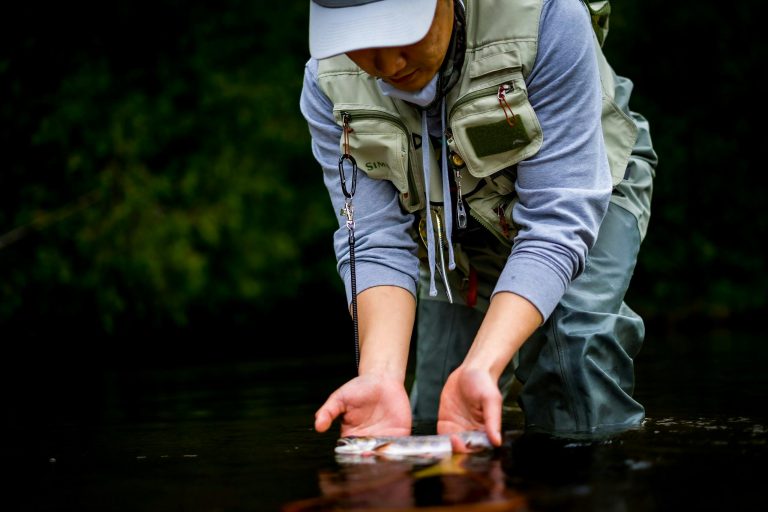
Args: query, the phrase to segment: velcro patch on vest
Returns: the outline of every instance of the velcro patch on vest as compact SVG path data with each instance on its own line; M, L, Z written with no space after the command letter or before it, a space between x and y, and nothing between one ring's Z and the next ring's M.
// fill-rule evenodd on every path
M513 150L526 145L530 142L530 138L527 132L519 114L514 116L514 126L511 126L509 122L505 119L494 123L469 127L466 131L467 136L477 156L482 157L501 153Z

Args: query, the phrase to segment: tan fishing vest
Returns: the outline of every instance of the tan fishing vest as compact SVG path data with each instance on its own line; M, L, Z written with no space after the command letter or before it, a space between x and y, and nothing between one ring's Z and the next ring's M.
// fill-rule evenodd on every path
M542 143L542 130L536 115L529 102L525 81L535 61L542 0L466 0L466 52L460 80L446 97L447 130L446 136L451 161L470 214L509 247L518 231L511 214L516 198L514 186L517 163L537 153ZM419 212L426 206L421 151L421 112L407 102L382 95L375 78L364 72L344 55L319 61L318 84L334 105L333 114L340 127L347 119L349 149L359 168L373 178L390 180L398 190L402 207L409 212ZM608 27L603 15L609 7L606 1L588 5L595 30L595 50L598 57L603 93L602 128L614 185L622 180L637 134L637 127L614 102L614 76L600 48ZM442 203L441 176L430 176L430 200L439 215ZM500 94L508 108L500 106ZM441 168L434 162L433 173ZM344 152L342 136L340 154Z

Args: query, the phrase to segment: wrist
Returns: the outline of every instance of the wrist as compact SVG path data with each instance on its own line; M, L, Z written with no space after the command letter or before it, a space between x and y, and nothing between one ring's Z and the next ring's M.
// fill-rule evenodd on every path
M361 361L358 371L358 375L363 376L372 377L385 380L394 380L403 383L405 382L406 368L388 362L367 364Z
M492 297L490 306L466 357L462 365L466 370L476 370L486 372L491 375L494 379L498 379L517 351L540 324L542 319L537 309L526 299L511 292L499 292Z
M358 375L368 375L397 380L402 384L405 380L411 338L415 313L415 300L407 290L393 286L377 286L365 290L358 297L358 309L360 317L360 360Z
M488 374L495 380L498 380L509 362L511 358L507 358L495 351L487 351L478 350L470 352L460 366L463 372L476 371Z
M389 380L394 380L403 383L405 379L407 366L407 344L404 351L395 343L375 343L368 339L361 348L360 359L358 370L359 376L369 376Z

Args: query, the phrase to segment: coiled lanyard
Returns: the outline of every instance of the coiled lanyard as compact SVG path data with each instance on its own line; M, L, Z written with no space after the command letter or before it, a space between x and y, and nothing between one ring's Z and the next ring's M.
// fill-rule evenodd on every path
M349 144L349 134L351 130L349 123L351 117L349 113L342 111L343 131L343 154L340 156L338 166L342 191L345 198L345 203L339 214L347 218L346 224L348 231L348 238L350 258L351 286L353 327L354 331L355 365L359 369L359 329L357 303L355 260L354 210L352 200L355 192L358 167L354 158L350 153ZM345 172L345 160L351 165L351 185L348 190Z

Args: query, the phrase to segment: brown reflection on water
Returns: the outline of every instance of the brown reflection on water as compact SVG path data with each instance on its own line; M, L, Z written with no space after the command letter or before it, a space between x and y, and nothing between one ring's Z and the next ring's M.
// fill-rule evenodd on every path
M568 437L556 437L531 432L507 431L501 448L489 454L458 454L442 459L389 460L376 457L337 458L335 467L324 466L316 472L319 496L284 504L281 512L366 511L540 511L655 512L669 510L751 510L753 501L762 498L764 468L768 453L768 434L763 422L746 416L649 417L642 426L612 435Z
M507 488L500 458L473 454L455 454L446 458L430 460L384 460L377 458L338 458L339 471L320 470L318 474L318 484L323 496L293 502L283 506L283 512L358 511L405 511L409 510L444 511L459 510L473 512L487 512L527 510L527 501L522 494Z

